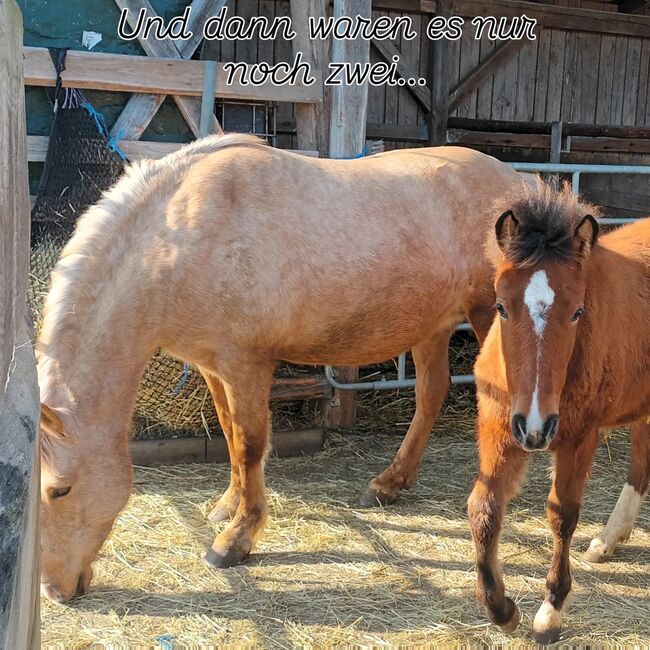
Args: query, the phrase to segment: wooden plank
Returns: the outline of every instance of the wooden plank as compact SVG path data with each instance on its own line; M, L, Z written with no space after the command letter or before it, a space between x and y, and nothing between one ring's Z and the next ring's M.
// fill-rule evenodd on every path
M357 156L364 150L366 135L366 121L368 94L368 82L357 86L334 86L331 91L330 154L331 158L351 158ZM338 391L334 402L326 411L326 426L349 428L356 424L356 393L349 391ZM346 41L335 39L332 45L332 62L349 62L353 65L369 63L370 45L369 41L360 38ZM333 14L335 19L345 15L371 17L371 0L335 0ZM354 381L358 376L358 367L346 367L339 370L339 380L345 382Z
M22 15L14 0L3 0L0 6L0 333L0 648L15 649L40 648L39 628L39 502L40 498L39 459L39 396L32 342L33 334L28 326L25 299L28 279L30 230L25 109L21 50L23 37Z
M619 5L619 11L623 13L642 13L645 9L650 8L650 0L622 0Z
M636 121L636 110L640 84L641 64L641 52L643 41L640 39L628 39L627 58L625 68L623 98L622 117L621 121L623 125L635 125Z
M309 17L327 16L328 0L307 0L302 2L292 2L290 6L292 14L292 21L296 37L293 42L294 54L302 52L305 61L311 65L313 69L326 70L330 59L330 43L321 39L310 39L308 27ZM319 104L305 104L296 106L297 140L298 149L318 150L322 157L327 157L329 150L329 86L324 86L323 102Z
M222 436L216 436L212 438L188 438L190 437L150 440L135 440L130 442L130 449L133 465L142 467L161 465L167 465L201 463L221 463L229 462L229 456L226 441ZM288 457L316 453L322 449L323 439L323 431L318 429L283 432L273 432L271 439L271 454L280 457Z
M125 140L119 143L120 147L130 161L145 159L158 159L176 151L188 143L159 142L135 140L131 141ZM46 157L47 150L49 143L49 137L45 136L27 136L28 158L29 162L43 162ZM301 150L292 152L311 157L319 157L319 151L306 151Z
M640 60L639 83L637 106L636 111L635 124L642 125L645 123L645 112L648 107L649 98L648 94L650 69L650 40L643 40Z
M166 39L162 40L151 37L147 39L140 38L139 41L146 53L150 56L191 59L201 41L202 27L209 15L216 14L225 4L227 0L194 0L191 5L191 12L187 27L193 34L192 38L185 41L177 39ZM140 138L162 105L166 96L137 93L132 95L111 129L111 134L119 139L136 140ZM199 133L200 111L200 104L199 100L183 97L175 97L175 101L196 137ZM156 15L148 0L115 0L119 8L129 7L131 19L135 16L140 8L144 8L149 16ZM223 132L215 117L212 126L212 132L217 133Z
M616 37L614 61L614 73L612 87L611 112L609 122L610 124L622 124L623 114L623 105L625 82L625 68L627 56L628 44L629 38L618 36L620 37Z
M612 122L612 90L615 72L614 66L616 43L616 38L611 36L603 36L601 42L600 58L599 79L597 94L596 115L596 123L601 124L607 124Z
M491 118L493 89L494 85L494 74L493 72L486 77L477 89L477 103L476 118ZM489 57L496 48L496 42L489 40L484 33L480 42L480 60L482 61Z
M453 128L448 130L447 139L448 143L467 146L525 148L538 149L551 149L551 136L540 134L531 134L500 132L491 132L471 131ZM642 154L650 154L650 141L646 140L617 138L600 138L577 136L571 136L571 152L614 152Z
M550 29L543 28L538 31L538 42L536 70L534 80L534 98L532 119L538 121L542 121L546 120L546 109L547 97L549 90L550 60L551 38L552 33Z
M464 29L461 39L460 62L460 66L459 70L460 78L459 84L450 92L450 109L457 108L457 116L476 118L477 92L479 84L474 88L466 92L464 97L456 99L453 94L459 89L463 81L468 78L472 71L479 67L480 59L480 41L475 38L471 30Z
M198 97L202 95L204 66L201 61L164 59L138 56L75 51L69 51L66 60L66 70L61 73L64 87L130 92L194 96ZM316 81L311 87L300 83L277 86L268 81L259 86L246 85L237 80L226 86L226 74L222 64L218 64L216 96L225 99L296 102L312 103L322 101L322 77L319 70L313 72ZM24 47L24 63L25 85L42 86L55 86L56 76L47 48Z
M431 107L429 115L429 145L440 145L445 143L449 106L449 78L447 72L449 57L449 40L444 38L433 42L431 48L431 68L432 72L431 85ZM449 0L440 0L437 6L439 16L448 17L452 14Z
M524 14L528 17L536 19L541 26L567 30L650 38L650 17L617 13L613 14L608 12L530 2L519 0L453 0L451 8L453 13L464 17L483 16L490 16L511 18L518 17Z
M506 147L525 148L550 149L550 136L538 134L526 134L470 131L450 128L447 133L447 142L451 144L467 146L483 146Z
M513 58L520 48L524 45L524 41L509 40L504 42L486 56L474 69L469 72L451 92L449 96L449 110L452 110L470 94L476 90L491 76L501 67Z

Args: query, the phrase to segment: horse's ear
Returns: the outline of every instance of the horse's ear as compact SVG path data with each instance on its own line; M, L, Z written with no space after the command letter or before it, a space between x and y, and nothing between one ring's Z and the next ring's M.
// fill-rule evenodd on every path
M511 241L516 235L518 230L519 222L511 210L507 210L498 219L495 226L495 231L498 244L502 251L506 252Z
M586 214L575 228L574 233L573 242L574 248L580 256L584 257L588 256L591 250L597 241L599 232L599 226L595 218L591 214Z
M40 425L41 431L47 435L57 438L62 438L66 436L64 425L56 412L45 404L41 403Z

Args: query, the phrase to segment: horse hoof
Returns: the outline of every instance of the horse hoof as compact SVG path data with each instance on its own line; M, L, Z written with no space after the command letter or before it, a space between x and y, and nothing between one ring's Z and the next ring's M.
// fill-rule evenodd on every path
M511 603L513 609L512 614L509 620L503 623L500 623L499 626L502 631L509 634L513 632L517 629L520 624L522 619L522 615L517 605L513 601L508 598L509 603Z
M217 504L208 515L207 519L213 523L219 523L231 518L232 514L227 507Z
M363 507L384 507L395 503L398 499L398 495L392 495L377 489L369 488L365 492L359 499L359 505Z
M608 551L606 544L601 540L596 538L591 541L590 546L583 556L586 561L593 564L606 562L611 559L613 555L613 551Z
M536 614L533 625L533 635L536 643L543 645L548 645L556 642L559 638L561 632L562 620L562 611L555 609L549 602L544 602Z
M211 548L208 548L204 557L204 561L211 567L221 569L229 568L241 564L248 556L250 552L244 552L236 548L230 548L224 553L220 553Z
M556 643L558 640L561 632L561 628L554 629L550 629L542 632L533 631L533 636L535 643L541 645L550 645Z

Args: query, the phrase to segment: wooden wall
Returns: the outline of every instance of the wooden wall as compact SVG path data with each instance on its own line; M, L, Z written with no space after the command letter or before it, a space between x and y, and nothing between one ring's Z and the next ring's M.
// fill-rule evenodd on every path
M600 124L650 126L650 104L648 97L650 70L650 39L646 39L538 28L538 40L527 43L452 112L452 116L501 120L532 121L563 121ZM425 112L405 89L382 86L369 88L368 123L386 125L425 124ZM218 60L265 61L291 60L292 44L281 40L274 42L227 42L206 44L205 54ZM484 37L480 42L473 39L473 29L467 28L459 41L452 43L449 64L450 87L455 86L461 78L494 50L497 44ZM422 35L431 15L413 13L414 26L419 35L415 40L394 42L404 59L424 77L428 76L429 40ZM290 14L287 0L229 0L230 10L241 16L265 15L269 16ZM591 0L555 0L553 4L616 12L616 7L610 3ZM279 112L280 120L291 120L291 108L284 107ZM400 16L399 12L373 11L374 15ZM371 60L380 61L379 53L372 47Z

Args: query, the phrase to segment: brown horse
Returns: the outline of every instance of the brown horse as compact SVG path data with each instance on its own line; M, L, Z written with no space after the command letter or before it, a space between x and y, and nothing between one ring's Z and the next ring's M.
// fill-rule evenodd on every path
M476 363L479 410L478 424L479 476L469 500L470 523L477 553L478 595L493 622L510 632L521 622L518 607L504 594L504 585L497 563L498 540L507 503L519 488L529 451L550 449L555 461L553 482L548 501L548 524L554 536L553 555L546 585L546 598L535 618L534 631L538 642L552 642L561 631L563 605L571 587L569 549L578 518L583 489L602 428L632 425L632 463L625 487L603 534L593 542L587 559L600 560L611 555L617 542L630 535L650 478L650 271L650 218L621 228L598 239L598 227L592 207L575 200L568 187L559 193L539 181L537 188L511 201L496 224L495 277L498 313Z
M93 560L130 495L132 474L128 450L130 418L138 385L149 357L159 348L197 365L208 383L229 448L232 467L231 483L210 514L211 521L233 518L208 551L207 561L222 568L244 560L262 531L266 516L263 464L269 441L268 399L277 360L309 364L354 365L375 363L412 348L418 378L414 419L392 465L371 482L365 501L388 503L413 482L430 431L449 385L447 351L450 334L465 312L481 338L492 322L494 298L489 264L481 246L491 225L487 205L523 182L517 173L493 158L462 148L421 149L387 153L360 160L338 161L313 159L266 147L254 137L235 135L202 140L162 160L135 164L107 195L84 215L55 270L38 347L43 420L42 489L42 581L44 595L61 602L88 587Z

